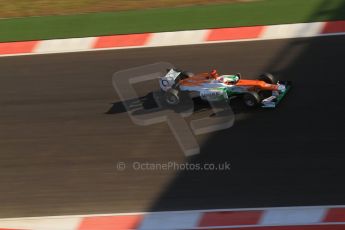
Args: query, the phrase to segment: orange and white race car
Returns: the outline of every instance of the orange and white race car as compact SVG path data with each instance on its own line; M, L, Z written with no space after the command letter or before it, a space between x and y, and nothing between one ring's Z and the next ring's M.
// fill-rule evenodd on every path
M173 69L169 69L166 75L160 78L160 87L164 94L165 101L170 105L176 105L180 103L182 99L182 95L188 94L194 97L196 96L208 101L230 100L231 98L241 96L245 105L249 107L256 107L260 106L266 108L275 108L285 95L291 86L291 82L287 81L276 81L272 74L266 73L262 75L256 80L250 80L242 79L241 74L225 75L221 75L215 70L210 72L195 74L189 72Z

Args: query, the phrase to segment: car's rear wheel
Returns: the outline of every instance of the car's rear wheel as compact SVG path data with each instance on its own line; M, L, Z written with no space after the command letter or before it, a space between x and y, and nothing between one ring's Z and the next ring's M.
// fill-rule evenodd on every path
M243 95L243 101L246 106L249 107L253 108L259 106L261 100L260 99L260 95L259 97L258 93L254 92L249 92Z
M179 94L179 91L175 89L171 89L167 91L165 95L165 100L167 104L171 105L175 105L179 104L180 100L180 98L178 94Z
M276 84L276 82L275 78L272 74L268 73L263 73L265 74L260 75L259 80L263 81L269 84Z

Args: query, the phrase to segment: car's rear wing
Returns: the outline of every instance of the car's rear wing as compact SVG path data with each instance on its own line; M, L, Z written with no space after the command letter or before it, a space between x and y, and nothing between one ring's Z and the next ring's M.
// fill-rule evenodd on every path
M165 76L161 77L159 81L160 85L160 87L163 91L167 91L173 87L173 86L179 82L179 77L181 73L180 71L174 69L170 69Z

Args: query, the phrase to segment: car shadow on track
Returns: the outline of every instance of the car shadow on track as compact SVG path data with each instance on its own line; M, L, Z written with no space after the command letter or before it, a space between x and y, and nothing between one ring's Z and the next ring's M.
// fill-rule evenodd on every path
M158 106L153 97L153 93L150 93L146 95L133 100L124 102L120 101L116 102L113 102L111 107L109 109L105 114L116 114L128 112L126 108L125 103L130 103L134 106L136 106L135 104L130 102L133 101L138 101L141 103L137 106L142 106L145 110L148 110L158 108Z
M221 111L216 114L212 112L212 108L209 102L201 99L200 97L194 98L192 100L193 105L187 104L180 106L170 106L163 103L159 103L163 106L160 107L157 103L154 97L154 93L151 92L142 97L124 102L123 101L113 102L112 105L105 114L118 114L122 113L129 112L127 109L125 104L129 105L131 110L135 110L134 115L146 114L150 113L154 110L165 109L172 110L177 113L182 113L188 110L192 107L194 115L195 114L206 112L211 112L208 116L212 117L216 115L221 115L222 113ZM245 106L242 101L240 97L230 99L229 107L223 109L226 110L231 108L235 115L238 114L244 114L251 113L254 111L265 110L261 108L251 109Z

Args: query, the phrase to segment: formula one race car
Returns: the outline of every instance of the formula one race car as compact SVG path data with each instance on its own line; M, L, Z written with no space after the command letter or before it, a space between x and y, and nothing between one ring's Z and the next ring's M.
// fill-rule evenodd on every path
M248 80L242 79L241 74L227 75L219 75L216 70L210 72L195 74L189 72L172 69L168 69L166 75L160 78L160 87L164 94L165 102L171 105L178 105L187 93L190 97L200 97L204 100L211 101L230 100L231 98L241 96L245 105L249 107L256 107L260 106L264 108L275 108L285 95L291 86L291 82L287 81L275 81L273 75L268 73L261 75L258 80Z

